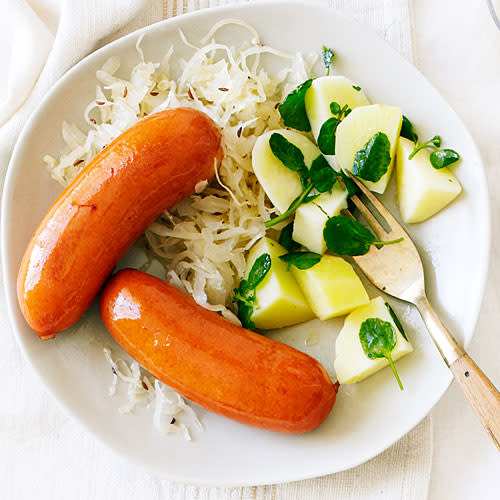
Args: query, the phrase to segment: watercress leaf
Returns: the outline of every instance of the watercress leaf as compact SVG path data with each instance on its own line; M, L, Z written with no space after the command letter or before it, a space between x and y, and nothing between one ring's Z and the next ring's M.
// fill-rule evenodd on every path
M332 49L325 46L323 46L322 49L322 56L323 60L326 70L326 74L329 75L332 62L332 61L335 56L335 55Z
M291 252L283 255L278 258L288 264L296 267L301 270L309 269L318 263L321 259L322 255L312 252L299 251L297 252Z
M361 325L359 332L359 337L363 350L369 359L375 359L385 357L394 349L397 339L394 329L391 323L378 318L367 318Z
M367 318L361 325L359 332L359 338L364 352L369 359L386 358L389 363L401 390L403 390L402 384L393 362L391 353L395 346L397 341L396 334L393 327L390 323L378 318Z
M399 319L391 306L388 302L385 302L385 305L391 317L404 339L408 341L408 339L402 325L399 320Z
M298 249L300 245L292 239L293 229L293 220L283 228L278 239L278 243L285 248L288 252L292 252Z
M352 85L352 88L357 91L359 92L361 89L361 87L356 85Z
M314 159L311 165L310 172L311 181L315 189L320 192L325 192L330 190L333 186L336 181L336 173L323 156L319 155L318 157Z
M285 126L293 128L298 130L307 132L311 130L310 124L305 109L305 95L314 80L310 79L304 82L288 95L279 107L279 111Z
M340 122L339 118L335 117L331 117L325 121L322 125L318 136L317 143L318 147L323 154L334 155L335 153L335 147L336 131L337 127Z
M301 150L296 146L290 142L282 135L278 133L273 133L269 140L270 147L274 155L289 169L302 174L308 175L308 170L304 161L304 156Z
M348 193L348 198L359 192L359 189L355 183L350 177L350 176L346 174L341 170L337 172L337 176L340 177L340 181L343 183Z
M253 306L240 301L238 304L238 316L241 322L243 327L250 330L255 330L255 325L251 318L253 311Z
M416 143L418 142L418 136L415 131L414 131L412 122L405 116L403 114L402 123L402 128L401 126L400 136L408 139Z
M341 107L339 103L335 102L331 102L329 106L330 108L331 113L334 115L339 115L341 112Z
M258 257L252 266L247 279L249 289L254 290L262 281L271 268L271 259L269 254L265 253Z
M441 137L436 135L430 141L433 145L439 148L441 145L441 141L442 141Z
M370 245L375 242L375 236L365 227L357 221L340 215L329 218L326 223L323 232L323 236L328 248L335 253L341 255L349 255L354 256L366 254L370 250Z
M246 295L250 292L252 288L249 284L247 280L243 279L240 283L239 288L238 290L240 294L244 296Z
M430 161L432 165L435 169L440 169L450 165L458 161L460 158L459 154L455 151L451 149L444 149L442 150L434 151L430 156Z
M390 149L391 145L389 140L386 134L382 132L376 132L373 136L363 147L362 149L355 153L352 171L357 176L363 179L373 182L379 181L386 172L391 161Z

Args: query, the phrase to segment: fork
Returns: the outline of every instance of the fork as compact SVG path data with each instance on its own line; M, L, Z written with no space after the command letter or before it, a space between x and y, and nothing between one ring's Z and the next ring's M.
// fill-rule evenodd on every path
M496 446L500 451L500 393L492 383L458 343L437 315L426 296L423 265L415 244L399 223L384 206L354 175L350 174L351 178L384 220L389 231L385 230L371 211L356 194L350 197L354 204L380 241L386 241L403 238L400 243L378 247L373 244L367 254L352 257L356 263L372 284L382 291L396 298L413 304L418 310L435 344L478 417ZM346 215L354 218L352 214L346 210Z

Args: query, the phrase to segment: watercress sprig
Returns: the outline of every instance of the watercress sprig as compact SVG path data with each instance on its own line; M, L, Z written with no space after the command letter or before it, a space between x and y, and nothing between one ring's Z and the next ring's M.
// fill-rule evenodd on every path
M238 287L234 289L233 302L237 302L238 308L238 316L244 328L254 330L255 326L251 318L256 302L256 298L255 289L263 280L271 268L271 259L269 254L265 253L258 257L254 263L248 275L247 279L242 279Z
M420 144L416 143L415 147L408 157L410 161L420 150L425 149L433 150L430 156L430 164L436 169L440 169L448 166L456 162L460 159L460 155L455 151L453 149L447 148L440 149L442 140L441 137L436 135L427 141Z
M401 242L404 238L400 238L389 241L377 241L375 237L371 231L357 221L345 216L340 215L329 218L326 223L323 232L323 237L328 248L335 253L339 255L345 255L356 256L366 254L369 250L371 245L375 245L380 246L394 244Z
M334 59L335 55L332 49L325 46L322 46L322 56L325 68L327 77L330 73L330 71L333 59Z
M339 124L351 111L348 105L345 105L341 108L337 102L330 102L330 110L333 116L325 121L321 127L317 141L318 147L323 154L334 155L335 153L335 145L336 131Z
M336 181L336 173L321 154L313 160L309 170L305 164L304 156L301 150L289 141L282 135L278 133L273 133L268 141L272 152L279 159L283 165L291 170L300 174L301 183L303 190L301 194L294 199L286 211L281 215L270 220L265 223L266 228L271 227L286 219L295 212L302 203L306 203L314 199L318 196L309 194L314 189L320 193L331 190Z
M361 325L359 332L359 338L364 352L369 359L386 358L391 368L401 390L403 390L403 386L393 361L391 354L396 344L397 340L396 334L391 323L378 318L367 318Z

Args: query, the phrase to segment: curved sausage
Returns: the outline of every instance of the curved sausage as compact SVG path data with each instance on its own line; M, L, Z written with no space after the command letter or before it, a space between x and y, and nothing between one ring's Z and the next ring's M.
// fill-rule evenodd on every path
M243 423L270 430L287 433L303 433L316 428L327 416L334 404L338 385L333 385L323 367L311 357L286 345L232 324L217 314L200 307L191 297L164 281L136 270L126 269L113 276L104 289L100 298L101 317L108 330L121 347L158 379L189 399L209 410Z
M194 192L197 182L214 177L214 161L220 161L222 154L220 131L212 120L200 111L178 108L157 113L140 121L122 134L96 156L65 189L51 207L32 237L21 264L17 283L18 299L23 315L31 327L42 339L51 338L77 321L89 306L121 257L154 220L164 211Z

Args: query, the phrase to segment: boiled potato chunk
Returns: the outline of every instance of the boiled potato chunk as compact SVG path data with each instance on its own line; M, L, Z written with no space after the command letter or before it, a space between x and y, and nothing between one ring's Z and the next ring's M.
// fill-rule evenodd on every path
M390 152L391 160L386 173L378 182L362 181L372 191L383 194L388 184L392 171L397 144L402 122L402 113L400 108L377 104L356 108L341 122L337 129L336 136L336 158L339 165L344 171L352 171L355 153L361 150L368 141L378 132L386 133L391 145Z
M257 302L251 318L257 329L271 329L284 327L310 320L314 318L314 314L308 304L292 273L287 270L287 264L281 261L278 257L286 253L286 249L271 239L264 237L251 249L247 260L245 278L247 277L256 259L264 253L268 253L271 258L271 268L263 280L257 287L255 291Z
M305 103L306 111L314 137L317 141L320 130L325 121L333 116L330 110L330 102L337 102L341 108L346 104L352 109L370 104L362 89L356 91L354 82L343 76L325 76L314 79L311 86L308 90L305 97Z
M430 153L426 150L420 150L410 161L408 157L416 145L406 138L400 137L396 158L397 172L398 196L401 215L404 222L409 223L415 223L424 221L437 213L457 197L463 188L456 177L448 168L436 169L431 165L429 157Z
M269 139L273 133L279 133L301 150L304 156L305 165L309 168L314 160L321 154L317 146L303 135L295 131L284 129L280 129L267 132L258 138L254 146L252 153L252 162L253 168L258 180L274 206L282 213L286 211L293 200L302 193L302 187L300 181L300 175L286 167L283 164L273 153L269 144Z
M323 236L323 230L328 218L340 214L340 211L347 208L347 191L341 187L339 183L336 183L331 191L322 194L314 200L308 203L302 205L297 209L294 222L292 238L312 252L323 254L327 248Z
M389 365L385 358L369 359L363 350L359 337L359 331L362 323L369 318L378 318L391 323L396 333L396 344L391 354L393 362L414 350L412 345L404 338L389 314L384 301L381 297L377 297L367 304L352 311L346 318L343 327L336 340L336 355L334 365L339 384L351 384L362 380Z
M369 301L367 293L361 281L350 264L340 257L324 255L319 263L308 269L302 271L292 266L292 271L304 294L311 308L319 319L324 320L347 313Z

